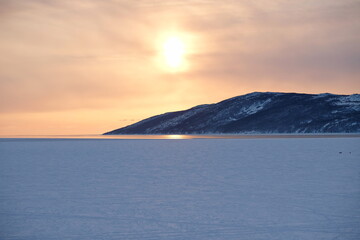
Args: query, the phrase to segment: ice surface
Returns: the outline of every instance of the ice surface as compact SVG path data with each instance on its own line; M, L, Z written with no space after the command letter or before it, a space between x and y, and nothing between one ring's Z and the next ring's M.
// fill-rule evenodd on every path
M0 140L0 240L124 239L221 239L263 240L283 239L287 240L360 239L360 138L269 138L265 139L202 139L180 140L75 140L43 139Z

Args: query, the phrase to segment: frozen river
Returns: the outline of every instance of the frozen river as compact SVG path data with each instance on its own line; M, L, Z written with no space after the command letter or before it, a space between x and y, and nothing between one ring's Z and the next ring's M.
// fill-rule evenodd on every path
M31 139L0 139L0 240L28 240L149 239L199 239L283 240L360 239L360 137L327 137L315 138L283 137L235 138L177 139L167 139L49 139L45 138Z

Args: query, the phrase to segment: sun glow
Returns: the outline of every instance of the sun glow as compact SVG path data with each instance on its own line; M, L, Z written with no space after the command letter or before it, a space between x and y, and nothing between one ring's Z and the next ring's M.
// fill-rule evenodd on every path
M183 135L167 135L166 138L169 139L185 139L185 136Z
M178 37L174 36L166 39L163 45L162 51L166 62L167 66L172 68L175 69L179 68L183 65L184 61L185 49L185 45L182 39Z

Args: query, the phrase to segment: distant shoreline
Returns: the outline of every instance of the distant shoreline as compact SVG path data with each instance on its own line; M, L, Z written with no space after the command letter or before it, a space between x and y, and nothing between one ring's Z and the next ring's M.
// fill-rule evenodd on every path
M35 139L40 140L40 139L75 140L113 140L120 139L118 140L137 139L139 140L144 139L162 140L170 139L168 140L183 139L258 139L281 138L360 138L360 133L307 133L303 134L285 133L281 134L281 133L264 134L258 133L260 134L146 134L116 135L103 135L99 134L87 135L4 135L0 135L0 139L6 140L7 139L20 139Z

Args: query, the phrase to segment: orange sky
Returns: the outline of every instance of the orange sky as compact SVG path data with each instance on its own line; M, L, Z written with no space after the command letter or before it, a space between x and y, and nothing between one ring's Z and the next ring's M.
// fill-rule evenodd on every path
M246 1L232 0L221 1L209 0L170 0L166 1L146 0L129 1L121 0L50 0L20 0L0 1L0 135L55 134L99 134L163 112L186 109L199 104L212 103L231 97L255 91L272 91L318 93L328 92L343 94L360 93L360 2L355 0L303 0ZM178 38L182 45L181 59L172 67L164 51L168 38Z

